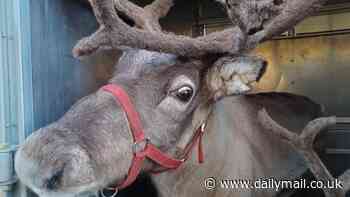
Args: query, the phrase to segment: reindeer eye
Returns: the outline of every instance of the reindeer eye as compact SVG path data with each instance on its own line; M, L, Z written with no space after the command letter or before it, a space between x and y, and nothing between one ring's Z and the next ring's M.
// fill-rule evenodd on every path
M193 91L192 87L188 86L184 86L174 91L173 94L176 98L182 102L189 102L193 95Z

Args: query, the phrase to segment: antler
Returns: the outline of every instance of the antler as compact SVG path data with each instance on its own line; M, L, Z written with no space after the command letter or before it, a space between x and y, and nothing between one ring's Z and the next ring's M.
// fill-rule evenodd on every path
M89 0L93 8L96 17L100 25L99 30L89 37L82 39L76 46L73 51L75 57L91 54L100 48L108 47L118 49L123 46L154 51L170 53L181 56L198 57L208 54L236 54L249 49L255 48L257 44L283 32L296 24L319 8L325 0L234 0L229 0L225 1L226 8L229 16L235 26L220 32L216 32L202 37L194 38L166 33L162 32L159 23L159 19L166 16L173 4L173 0L156 0L151 4L143 8L140 7L127 0ZM120 17L122 14L133 20L135 27L128 26Z
M254 48L259 43L281 34L301 21L305 18L319 9L325 1L325 0L269 0L227 0L225 3L228 15L232 22L239 27L242 33L246 37L242 40L246 41L245 45L247 49ZM219 2L223 3L222 0Z
M323 129L336 123L336 117L320 118L310 122L303 130L300 135L298 135L288 130L280 125L271 118L265 109L258 112L258 119L263 126L277 136L291 144L294 149L305 158L307 164L310 169L317 179L326 182L334 182L335 178L331 174L327 168L323 163L313 148L313 145L316 137ZM338 178L342 184L343 188L328 188L324 187L323 190L326 196L327 197L345 197L346 192L350 190L350 169Z
M173 5L173 1L171 0L157 0L152 3L144 8L142 8L126 0L116 0L114 1L116 9L118 10L124 14L129 17L135 22L137 26L143 29L150 31L161 31L161 27L159 23L159 19L165 16L166 16L170 9Z

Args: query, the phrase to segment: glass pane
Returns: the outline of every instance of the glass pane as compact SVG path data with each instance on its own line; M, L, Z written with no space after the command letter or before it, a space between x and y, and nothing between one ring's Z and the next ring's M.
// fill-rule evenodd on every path
M304 33L313 33L317 32L334 31L339 30L350 29L350 13L337 13L339 14L324 15L320 16L316 16L308 18L298 25L297 25L295 29L297 34Z

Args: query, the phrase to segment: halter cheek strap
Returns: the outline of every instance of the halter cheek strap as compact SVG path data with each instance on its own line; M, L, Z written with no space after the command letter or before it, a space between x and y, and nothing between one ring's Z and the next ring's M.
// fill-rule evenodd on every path
M136 179L140 173L144 162L146 158L148 158L167 170L176 169L183 163L188 159L189 155L197 142L198 146L198 160L200 164L204 161L202 143L202 137L205 130L205 124L201 125L201 127L197 129L190 143L186 147L184 151L183 157L179 159L174 158L158 149L157 147L152 144L150 140L145 135L139 115L135 109L128 95L123 88L114 84L110 84L103 87L102 89L107 92L111 93L121 106L125 113L130 126L130 131L132 134L134 143L132 148L134 155L132 161L131 167L129 169L127 177L122 183L115 188L115 190L122 189L132 184Z

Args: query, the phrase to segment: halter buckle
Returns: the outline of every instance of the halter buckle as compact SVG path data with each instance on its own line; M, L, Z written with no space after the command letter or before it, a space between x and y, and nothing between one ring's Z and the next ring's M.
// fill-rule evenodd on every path
M116 197L119 191L118 188L106 188L106 189L111 191L114 190L114 193L109 197ZM103 189L99 191L102 197L107 197L104 192L104 189Z
M201 124L200 129L202 133L204 133L206 128L206 122L205 122Z
M135 141L132 147L132 150L134 154L144 152L146 150L147 146L150 142L150 139L148 138L144 138L143 140L136 142Z

